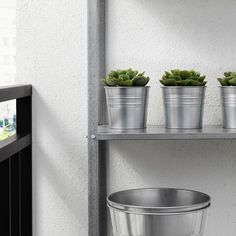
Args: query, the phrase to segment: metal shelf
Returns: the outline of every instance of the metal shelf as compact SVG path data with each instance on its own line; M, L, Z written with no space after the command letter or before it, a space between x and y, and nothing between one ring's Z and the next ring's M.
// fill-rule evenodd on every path
M217 125L207 126L203 127L203 129L188 129L184 130L176 129L167 129L163 126L154 126L156 125L149 126L145 129L141 130L128 130L124 131L111 129L106 125L98 126L97 139L100 140L218 140L216 139L223 140L229 140L236 139L236 129L223 129L222 126L215 126Z

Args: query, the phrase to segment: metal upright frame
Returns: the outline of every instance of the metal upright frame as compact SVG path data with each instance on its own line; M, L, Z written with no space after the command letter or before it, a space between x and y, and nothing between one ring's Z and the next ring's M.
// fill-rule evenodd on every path
M88 145L89 167L89 236L107 236L106 213L106 164L105 145L105 141L99 141L97 138L97 128L99 124L105 124L106 118L104 96L101 86L99 86L99 80L105 75L105 71L106 39L106 0L88 0L88 79Z
M225 130L220 126L207 126L200 130L167 130L161 126L150 126L145 130L116 131L110 130L106 123L106 107L104 91L99 80L105 76L106 68L106 0L88 0L88 138L89 192L89 236L107 236L107 216L106 197L107 193L106 188L106 174L107 170L106 163L106 142L110 140L178 140L203 140L224 139L231 140L236 139L236 130Z

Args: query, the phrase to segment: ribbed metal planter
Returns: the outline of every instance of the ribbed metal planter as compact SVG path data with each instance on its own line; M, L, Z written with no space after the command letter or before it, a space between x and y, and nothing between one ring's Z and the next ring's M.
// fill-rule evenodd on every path
M109 124L110 128L115 129L142 129L146 128L147 112L149 93L149 88L151 88L147 86L143 87L105 87L106 97L108 112Z
M220 86L221 98L222 113L223 121L223 127L229 129L236 129L236 87L232 86Z
M203 114L204 109L205 91L206 87L204 86L162 86L163 100L164 104L165 116L165 122L166 128L185 129L198 129L202 128Z
M207 209L210 205L210 197L203 193L190 190L179 189L161 188L157 189L143 189L129 190L115 193L110 195L107 200L110 211L111 218L112 220L113 232L115 236L203 236Z

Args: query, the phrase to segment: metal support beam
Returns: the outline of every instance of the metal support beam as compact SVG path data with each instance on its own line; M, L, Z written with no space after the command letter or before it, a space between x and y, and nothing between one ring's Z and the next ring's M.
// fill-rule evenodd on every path
M29 96L33 95L32 94L32 86L30 85L14 85L10 86L1 86L0 90L0 102L8 101L9 100L21 98Z
M20 204L19 214L20 220L20 236L32 236L33 234L32 219L32 147L31 145L24 149L20 152L19 167L20 190L20 196L19 200Z
M105 141L100 141L94 140L94 145L90 142L89 171L89 236L107 236L107 217L106 196L106 192L107 194L106 187L106 149L105 145L106 145Z
M105 22L106 14L106 0L88 0L88 154L89 162L88 160L89 170L89 236L107 236L106 201L106 159L105 142L97 140L97 125L106 123L106 110L104 90L100 84L100 79L105 76L105 53L106 55L105 46L105 32L106 26Z
M11 226L10 225L10 187L9 189L10 183L10 174L9 176L10 162L8 158L7 160L3 161L0 166L0 184L1 188L0 203L0 221L1 231L1 235L6 235L6 236L10 235Z

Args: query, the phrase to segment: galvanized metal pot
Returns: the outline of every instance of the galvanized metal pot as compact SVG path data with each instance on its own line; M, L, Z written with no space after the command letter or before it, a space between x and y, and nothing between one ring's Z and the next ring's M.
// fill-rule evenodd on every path
M206 86L162 86L163 100L164 104L165 116L165 122L166 128L185 129L198 129L202 128L203 114L204 108L205 92Z
M146 128L147 112L149 93L149 86L143 86L145 87L139 86L141 87L105 87L106 97L108 112L109 124L110 128L115 129L141 129Z
M204 193L188 190L180 189L158 188L156 189L143 189L129 190L115 193L110 195L107 200L112 222L114 236L203 236L207 209L210 205L210 197Z
M221 98L222 113L223 121L223 127L229 129L236 129L236 87L232 86L220 86Z

